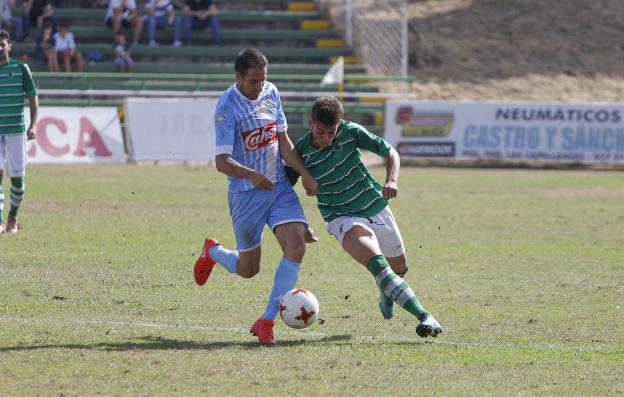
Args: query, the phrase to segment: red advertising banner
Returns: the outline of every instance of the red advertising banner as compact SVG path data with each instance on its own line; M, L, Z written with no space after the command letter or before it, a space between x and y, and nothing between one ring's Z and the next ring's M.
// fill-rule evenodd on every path
M127 161L117 108L84 107L48 107L42 106L39 110L36 139L28 142L28 163L123 163ZM25 115L27 126L29 122L29 112L26 108Z

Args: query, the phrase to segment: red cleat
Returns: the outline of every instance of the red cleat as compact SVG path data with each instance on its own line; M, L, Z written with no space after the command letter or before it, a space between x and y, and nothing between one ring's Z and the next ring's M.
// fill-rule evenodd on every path
M219 241L215 239L206 239L202 249L201 255L197 260L194 267L194 276L195 280L198 285L204 285L210 276L216 262L212 259L209 252L210 248L216 245L220 245Z
M252 327L250 331L253 335L258 337L259 343L265 346L274 346L277 344L273 337L273 331L274 321L268 320L258 319Z

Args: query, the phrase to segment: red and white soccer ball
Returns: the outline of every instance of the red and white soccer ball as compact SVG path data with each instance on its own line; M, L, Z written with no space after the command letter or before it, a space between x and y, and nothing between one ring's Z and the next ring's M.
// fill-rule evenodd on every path
M280 315L284 323L293 328L298 329L306 328L315 322L319 313L319 303L315 296L308 290L299 288L288 291L282 298L279 309Z

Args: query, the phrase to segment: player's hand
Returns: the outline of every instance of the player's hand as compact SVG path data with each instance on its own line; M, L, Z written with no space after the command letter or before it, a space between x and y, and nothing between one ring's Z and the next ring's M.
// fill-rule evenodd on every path
M305 239L306 243L313 243L317 242L319 238L318 237L314 230L310 227L308 225L308 227L305 231Z
M35 126L31 126L27 131L26 136L27 136L27 140L31 140L35 139L36 135L36 130Z
M316 196L318 187L318 183L317 182L314 178L310 176L304 177L302 175L302 184L304 188L306 191L306 195L309 196Z
M250 181L256 189L261 190L273 190L274 186L273 182L269 179L263 174L258 172L253 172L249 178Z
M386 182L382 189L382 194L383 198L388 199L394 198L397 197L398 193L398 186L396 182L394 181L388 181L390 182Z

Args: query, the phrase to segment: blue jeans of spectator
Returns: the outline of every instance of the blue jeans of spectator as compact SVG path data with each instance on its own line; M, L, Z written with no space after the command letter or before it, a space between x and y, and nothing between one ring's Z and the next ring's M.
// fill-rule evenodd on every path
M30 26L30 18L29 14L25 13L20 17L22 26L22 39L28 36L29 36Z
M220 39L219 32L218 20L216 16L210 16L203 20L198 19L194 17L186 15L183 20L183 40L185 45L191 44L192 34L192 30L203 30L209 26L211 27L212 41L214 45L221 45Z
M134 61L130 58L126 59L120 57L116 57L114 61L115 64L120 67L129 66L131 66L130 67L134 65Z
M162 29L167 27L168 17L167 15L160 16L148 15L144 17L147 24L148 32L148 38L150 43L155 41L156 36L156 29L158 28ZM180 17L176 16L174 19L173 34L173 42L180 41L180 34L181 24Z

